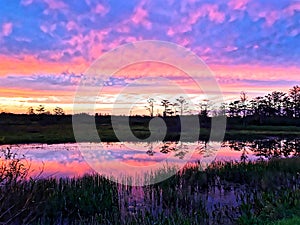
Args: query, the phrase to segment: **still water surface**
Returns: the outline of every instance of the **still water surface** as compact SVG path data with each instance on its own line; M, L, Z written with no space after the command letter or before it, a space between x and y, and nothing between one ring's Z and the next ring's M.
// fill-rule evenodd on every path
M75 177L95 172L95 164L105 166L109 166L109 169L130 170L125 173L134 175L139 171L143 171L155 168L156 165L160 165L164 162L182 167L188 162L189 163L200 161L204 167L215 161L233 161L267 159L274 157L288 157L300 154L300 139L292 140L266 139L268 140L259 140L251 142L229 141L221 143L193 142L186 143L180 142L154 142L150 143L144 142L118 142L108 143L110 142L101 143L101 148L99 143L81 143L80 146L76 143L54 144L37 144L3 145L0 148L10 147L13 152L17 152L20 155L24 155L31 167L33 177L42 171L42 177ZM81 149L84 149L84 154Z

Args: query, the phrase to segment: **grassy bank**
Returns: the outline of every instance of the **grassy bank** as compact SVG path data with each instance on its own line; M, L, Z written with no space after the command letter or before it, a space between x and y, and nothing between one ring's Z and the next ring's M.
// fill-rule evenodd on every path
M66 116L36 115L31 116L25 115L0 115L0 144L34 143L60 143L75 142L72 124L72 116ZM225 135L225 140L249 140L266 138L270 137L291 138L295 138L300 136L300 126L293 125L287 126L253 125L243 126L239 120L234 120L230 119L228 123ZM124 126L119 127L121 134L128 134L125 140L132 141L131 132L137 137L141 139L144 139L150 136L149 125L150 117L130 117L130 126L131 130L129 130ZM111 125L111 117L107 116L102 116L95 119L97 130L102 141L113 142L119 141L117 138ZM175 141L179 139L181 134L179 117L169 117L164 119L168 128L165 140L171 141ZM200 131L199 140L207 140L210 135L210 119L200 119ZM190 136L187 132L185 136L186 141L197 141L189 138ZM93 140L93 139L88 138L84 141L98 141L98 139ZM82 132L86 132L83 128Z
M50 125L44 126L36 125L24 126L20 125L8 128L9 129L0 129L0 144L10 144L33 143L71 143L75 142L72 125L65 124L67 125ZM249 140L262 139L272 137L284 138L290 139L300 137L300 129L297 127L276 127L272 129L265 129L258 126L253 126L248 129L243 128L237 129L226 130L224 140ZM119 141L114 132L112 127L108 126L99 126L98 131L101 141L106 142L117 142ZM147 127L133 126L131 129L134 135L142 140L148 137L150 133ZM180 132L170 132L165 136L165 141L175 141L180 139ZM200 132L199 140L209 140L210 129L201 127ZM88 139L85 141L99 141L96 139ZM126 141L132 141L129 135ZM123 132L129 132L125 128ZM192 140L186 139L186 141L196 141Z
M275 222L268 224L269 225L295 225L300 224L300 217L292 217L294 218L285 219Z
M203 172L199 163L190 165L170 178L160 183L142 187L127 186L118 184L96 174L77 178L56 179L52 178L38 178L25 179L30 169L25 160L5 149L1 154L2 164L0 171L0 221L5 224L156 224L288 224L294 221L298 221L300 216L300 158L278 159L260 162L236 163L232 162L222 163L215 162ZM168 173L168 169L155 172L151 179L155 179L160 173Z

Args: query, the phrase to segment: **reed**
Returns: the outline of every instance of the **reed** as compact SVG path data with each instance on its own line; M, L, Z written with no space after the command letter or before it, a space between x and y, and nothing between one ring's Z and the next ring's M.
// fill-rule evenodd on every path
M277 221L283 221L300 215L300 158L296 157L283 159L274 159L266 161L248 162L215 162L204 171L201 167L201 163L190 164L173 176L159 183L141 187L129 185L132 179L128 177L128 185L122 185L114 182L107 178L97 174L92 174L74 178L28 178L30 167L25 158L6 149L1 152L0 189L0 224L150 224L273 224ZM166 167L160 170L147 174L145 178L155 182L160 177L174 173L175 168Z

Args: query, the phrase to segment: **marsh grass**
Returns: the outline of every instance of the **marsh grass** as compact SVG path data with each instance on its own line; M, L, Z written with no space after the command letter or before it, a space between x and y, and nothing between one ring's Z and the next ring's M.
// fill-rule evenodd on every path
M58 116L52 115L26 115L0 114L0 144L7 144L32 143L61 143L76 142L73 131L72 120L72 115ZM275 136L283 138L297 138L300 134L300 129L297 120L289 122L288 125L274 126L274 124L264 125L251 125L243 126L240 118L234 119L228 117L227 129L225 135L225 140L239 140L242 138L245 140L250 140L266 138L271 136ZM118 140L111 125L111 116L102 116L95 118L98 133L102 141L113 142L118 142ZM143 139L147 138L150 135L149 126L150 117L138 117L131 117L130 120L132 120L130 124L131 130L138 138ZM195 140L189 140L189 135L181 132L178 123L180 122L177 117L167 117L165 119L170 128L167 133L165 139L167 141L174 141L179 140L181 136L186 136L186 141L197 141ZM210 136L210 118L207 122L203 121L199 123L200 131L199 140L208 140ZM127 126L125 126L120 128L124 134L129 133ZM129 134L125 139L128 139L125 141L132 141ZM92 141L92 139L88 139L84 141Z
M1 179L0 194L0 224L150 224L261 224L274 223L280 220L300 216L300 158L296 157L283 159L272 159L267 161L247 162L215 162L204 171L201 167L201 163L191 164L176 173L176 168L165 167L160 170L145 175L144 179L155 182L160 178L172 174L176 174L161 182L141 187L132 185L133 179L127 176L127 185L121 185L97 174L92 174L77 178L28 178L29 168L25 158L19 156L7 149L1 153L1 165L0 175Z
M292 217L294 218L285 219L275 222L268 224L269 225L295 225L300 224L300 217Z

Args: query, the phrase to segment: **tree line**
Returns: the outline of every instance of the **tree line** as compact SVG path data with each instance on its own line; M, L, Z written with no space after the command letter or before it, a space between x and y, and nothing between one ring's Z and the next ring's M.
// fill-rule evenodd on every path
M193 109L197 111L197 114L203 117L223 116L232 117L232 118L237 117L244 118L248 116L259 116L260 118L273 117L300 118L300 87L297 85L291 88L287 93L278 91L274 91L264 96L260 96L250 99L244 91L241 92L239 99L227 103L223 103L217 108L213 102L206 99L196 105L198 109ZM192 113L192 108L184 97L181 96L173 102L167 99L163 99L159 101L153 98L149 98L145 107L146 111L148 112L150 117L159 116L168 117L166 116L188 115ZM51 112L46 110L43 105L39 105L35 110L32 106L28 108L27 114L31 115L38 114L45 114L50 116ZM51 114L58 115L65 115L64 110L60 107L56 107ZM155 111L159 106L163 108L162 115L158 110Z
M277 117L300 118L300 88L298 85L291 88L288 93L278 91L274 91L264 96L255 97L254 99L249 100L244 92L241 93L240 99L234 101L229 103L227 111L228 117L239 117L254 116L273 117Z
M36 115L34 114L43 115L51 115L51 112L47 110L46 110L45 106L41 105L39 105L35 110L33 107L29 107L27 110L27 114L30 115ZM53 115L65 115L64 111L61 107L57 107L53 109Z
M212 116L216 116L239 117L255 116L266 117L277 117L300 118L300 87L297 85L291 88L288 93L278 91L274 91L264 96L259 96L254 98L250 100L247 95L243 90L241 93L239 99L232 101L228 103L222 103L217 109L214 103L206 99L205 99L200 103L195 105L198 107L198 115L205 117ZM149 111L149 115L153 118L155 110L154 112L156 106L163 106L163 116L170 116L188 114L192 114L187 100L181 96L174 102L169 101L171 100L164 99L159 102L160 104L155 105L156 101L152 98L147 100L146 110ZM160 116L158 112L156 116Z
M180 96L180 97L176 99L176 102L172 102L169 100L165 99L161 100L160 105L161 106L164 108L163 112L163 116L165 117L167 116L182 115L185 113L186 113L190 112L187 100L184 97ZM146 110L149 111L150 116L153 117L155 112L154 111L154 107L156 100L152 98L150 98L147 100L148 104L149 105L145 106ZM157 116L162 116L158 113L160 112L157 112Z

